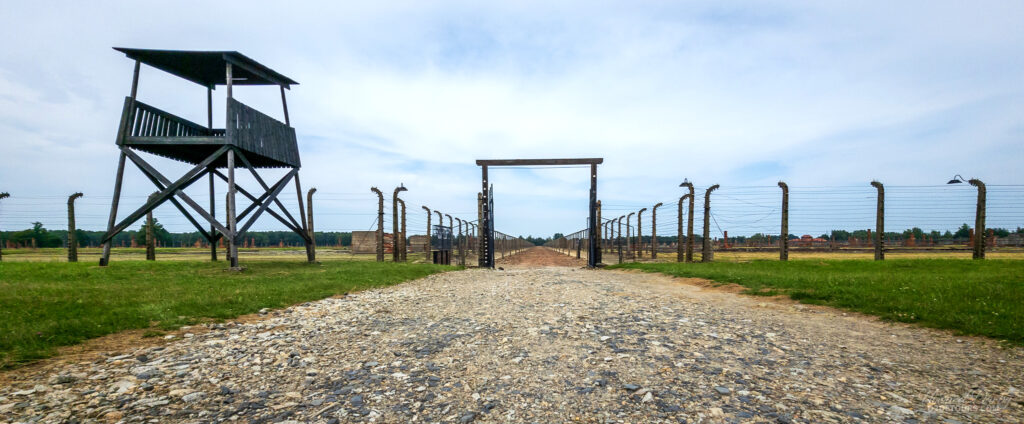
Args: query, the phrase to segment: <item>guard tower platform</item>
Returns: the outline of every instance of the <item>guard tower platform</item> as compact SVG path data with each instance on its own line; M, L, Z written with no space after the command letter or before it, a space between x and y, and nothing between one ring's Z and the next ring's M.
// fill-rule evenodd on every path
M124 48L114 47L135 62L131 93L124 101L116 142L121 153L107 232L102 239L104 249L100 264L108 264L111 239L153 209L168 201L174 204L211 244L211 259L216 260L215 242L223 237L228 241L228 254L232 267L237 266L237 251L235 243L265 211L306 240L308 260L313 261L312 239L308 232L298 174L301 165L295 130L290 126L285 91L297 82L235 51L189 51ZM136 97L141 64L150 66L207 88L207 122L204 126L142 102ZM118 222L117 215L126 159L134 163L158 190L146 203ZM285 122L281 122L235 99L232 90L235 85L277 85L280 90ZM194 165L192 169L173 182L136 153L144 152ZM225 128L213 128L212 92L218 86L225 86L227 91ZM209 177L210 197L208 211L182 191L205 176ZM239 165L250 172L263 189L263 195L256 196L235 183L235 169ZM227 183L226 223L215 219L215 181L217 177ZM277 197L293 178L299 202L298 221ZM272 185L268 185L257 170L262 168L291 168L284 177ZM239 192L252 203L240 214L235 207L235 197ZM210 224L209 230L199 223L201 219ZM240 229L236 225L244 219Z

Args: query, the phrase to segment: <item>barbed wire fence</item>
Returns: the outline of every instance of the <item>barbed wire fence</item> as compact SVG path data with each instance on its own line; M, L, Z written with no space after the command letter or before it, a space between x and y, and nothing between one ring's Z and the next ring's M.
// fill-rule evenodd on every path
M599 227L604 263L652 259L656 252L660 260L681 261L679 244L691 237L698 261L717 252L732 254L776 251L784 261L789 252L869 253L875 251L898 253L935 252L960 252L981 259L986 251L1024 248L1024 185L975 185L964 183L936 185L884 185L883 208L879 209L879 190L869 184L854 186L788 186L787 234L783 235L783 189L779 186L721 186L705 197L708 187L696 187L694 211L683 200L681 215L673 212L680 204L680 198L641 202L627 201L602 203L603 219ZM567 234L547 245L566 254L585 258L589 241L587 229ZM637 228L638 211L659 204L665 205L658 209L656 219L644 219ZM685 231L691 218L695 229L692 235ZM700 254L706 241L710 254ZM705 222L703 211L706 205L709 212ZM879 223L885 224L881 235L878 231ZM757 258L771 258L770 253ZM702 237L705 228L709 237Z
M696 187L692 212L686 198L682 205L682 214L677 213L680 197L649 201L613 201L602 203L599 230L604 263L616 263L621 254L622 260L651 260L657 253L660 260L679 260L680 242L692 241L697 260L703 260L704 228L708 229L710 253L779 252L871 252L879 245L882 252L918 252L925 251L976 252L978 245L987 250L1024 246L1024 185L996 184L985 186L983 235L976 234L979 189L966 183L934 185L884 185L884 231L880 236L877 231L877 189L867 184L852 186L788 186L788 234L781 238L782 190L779 186L723 186L711 193L707 223L703 215L707 187ZM315 214L324 225L316 229L317 245L341 247L341 238L325 239L324 234L376 231L379 213L368 206L377 202L375 193L360 191L316 191ZM65 195L13 195L0 200L0 232L20 231L37 222L52 230L66 230L68 221ZM428 234L428 225L436 225L421 208L447 213L464 225L446 225L456 238L457 264L472 264L480 249L479 211L444 211L425 205L406 203L405 237ZM86 195L75 202L78 228L102 228L111 200L110 196ZM566 253L586 258L588 235L584 228L547 244ZM171 233L192 233L196 229L168 204L154 211L163 227ZM496 245L501 256L521 249L518 238L496 231ZM395 220L392 196L384 195L383 229L394 228ZM297 198L281 197L286 207L297 206ZM146 196L121 196L124 201L144 201ZM408 243L405 250L422 251L420 245ZM202 238L197 234L195 239L181 242L189 246ZM692 237L687 230L692 218L694 231ZM6 244L0 248L26 247Z
M384 189L383 220L378 219L377 195L370 191L331 191L312 188L316 221L327 224L314 229L314 238L320 247L352 247L353 242L343 243L341 233L375 232L380 225L389 240L394 240L394 201L388 189ZM461 208L435 209L430 206L405 202L405 214L396 220L406 242L404 248L405 252L424 253L430 261L430 239L418 239L417 243L408 242L411 236L429 236L428 225L441 225L453 232L457 254L456 263L462 265L475 264L480 250L479 211L468 211ZM68 197L63 195L34 194L4 197L0 206L0 235L31 229L34 223L39 223L43 228L65 232L68 228L69 218L67 204ZM97 231L105 226L112 197L87 194L76 200L74 215L78 229ZM195 235L181 238L176 247L205 246L205 241L192 224L168 203L153 210L160 225L170 233ZM498 259L518 252L531 244L523 242L517 237L495 231L495 254ZM422 208L429 208L433 217L435 212L451 215L455 225L449 225L446 217L441 224L428 217ZM252 230L290 235L289 230L271 225ZM280 200L286 208L297 209L298 199L291 196L282 196ZM148 196L123 194L120 201L139 203L145 201ZM12 244L8 237L2 241L0 248L31 248L30 243ZM282 243L258 244L255 240L250 242L252 247L275 247ZM79 240L86 247L98 247L98 242L88 240ZM64 233L62 247L69 249L68 233ZM397 251L392 245L385 243L389 254ZM238 207L245 207L240 197ZM133 223L133 230L143 223ZM401 256L400 260L405 261L409 256ZM122 244L128 245L122 237Z

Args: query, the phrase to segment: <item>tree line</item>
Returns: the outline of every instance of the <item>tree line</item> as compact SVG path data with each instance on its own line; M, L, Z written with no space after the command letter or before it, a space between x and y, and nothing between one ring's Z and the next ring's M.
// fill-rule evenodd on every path
M7 247L8 242L15 247L66 247L67 230L48 230L40 222L35 222L32 227L24 230L0 232L0 243ZM303 246L303 239L291 231L250 231L245 234L245 240L241 240L239 244L257 247L292 246ZM925 231L917 227L898 232L885 232L885 239L908 239L912 235L918 240L929 239L935 241L964 241L969 239L971 228L966 222L954 231ZM154 237L159 245L165 247L188 247L206 243L200 232L170 233L154 218ZM352 236L350 232L315 232L317 246L351 246ZM145 245L146 226L144 222L137 231L127 230L114 237L113 246L131 246L133 241L138 245ZM847 242L853 239L869 241L868 230L835 230L817 237L828 240L833 238L838 242ZM773 244L778 242L780 236L757 233L749 236L733 236L728 239L735 243ZM80 247L99 247L104 231L75 230ZM564 234L556 233L551 237L518 237L535 245L541 246L550 241L562 238ZM991 228L996 237L1007 237L1014 233L1024 235L1024 226L1012 230L1001 228ZM657 236L658 244L671 244L677 242L677 236ZM652 237L645 235L642 242L649 243ZM695 235L695 241L702 241L701 235ZM790 234L789 239L798 239L798 235Z
M64 230L48 230L39 222L35 222L32 227L24 230L0 232L0 241L4 246L13 245L13 247L66 247L68 231ZM258 247L291 246L303 246L305 241L292 231L250 231L245 234L245 240L240 240L240 244ZM159 246L168 247L190 247L207 242L199 232L170 233L154 218L154 238ZM350 246L352 237L350 232L315 232L317 246ZM115 236L112 246L131 246L133 242L138 245L145 245L146 227L144 222L138 230L127 230ZM79 247L99 247L104 231L79 230L75 231Z

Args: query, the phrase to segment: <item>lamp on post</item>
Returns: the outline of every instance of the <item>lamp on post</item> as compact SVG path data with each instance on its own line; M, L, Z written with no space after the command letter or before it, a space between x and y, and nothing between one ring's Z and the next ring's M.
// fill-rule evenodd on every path
M947 182L947 184L958 184L966 182L961 175L957 174L952 178L952 179Z

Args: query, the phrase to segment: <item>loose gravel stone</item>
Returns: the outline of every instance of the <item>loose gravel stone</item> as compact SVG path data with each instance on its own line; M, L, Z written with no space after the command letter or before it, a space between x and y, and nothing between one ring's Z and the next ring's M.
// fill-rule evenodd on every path
M977 338L955 338L944 332L871 319L826 309L724 293L653 274L557 267L538 268L504 265L505 271L472 270L444 273L400 285L264 312L258 321L217 323L158 347L147 347L76 362L55 362L39 366L0 387L0 422L359 422L639 422L662 423L693 422L1024 422L1024 349Z

